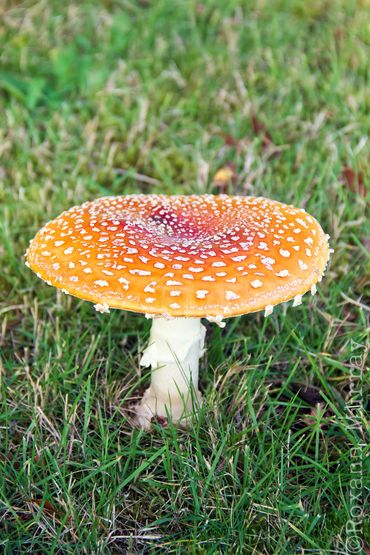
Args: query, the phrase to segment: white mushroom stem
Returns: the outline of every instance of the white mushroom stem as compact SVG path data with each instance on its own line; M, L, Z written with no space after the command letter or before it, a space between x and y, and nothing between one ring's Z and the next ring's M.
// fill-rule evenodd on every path
M193 411L194 407L202 401L198 388L199 360L204 351L204 342L206 330L202 324L200 318L182 318L168 319L160 317L153 319L148 347L144 351L140 364L145 367L151 366L152 370L150 387L146 391L137 409L137 424L145 428L149 427L151 418L155 415L165 417L169 414L174 422L180 420L186 425L186 420Z

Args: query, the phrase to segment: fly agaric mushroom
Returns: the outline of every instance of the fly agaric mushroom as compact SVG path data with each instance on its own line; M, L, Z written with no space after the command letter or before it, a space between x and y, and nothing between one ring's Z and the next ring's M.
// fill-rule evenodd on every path
M138 194L98 199L70 209L43 227L31 242L27 255L27 263L41 279L67 293L94 303L97 311L106 312L113 308L143 313L153 319L149 342L141 359L141 365L152 367L151 384L136 410L138 424L147 428L153 415L164 417L170 414L174 422L188 417L194 407L194 400L201 401L198 385L199 360L203 354L205 331L201 317L222 324L222 319L261 310L268 316L277 304L294 298L293 306L300 304L302 295L309 290L313 293L325 270L329 256L328 238L317 221L303 210L270 199L224 195L176 196Z

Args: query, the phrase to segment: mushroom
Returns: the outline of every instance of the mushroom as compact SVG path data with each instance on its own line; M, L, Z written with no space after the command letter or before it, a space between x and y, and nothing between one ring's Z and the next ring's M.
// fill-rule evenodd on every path
M29 267L47 283L77 297L93 302L97 311L104 313L113 308L142 313L153 319L149 341L139 364L152 367L151 382L136 410L136 423L147 428L154 414L164 418L169 414L174 421L186 422L201 401L198 385L199 360L204 352L205 329L200 318L205 318L222 326L225 318L263 310L269 315L277 304L294 299L293 306L300 304L302 296L307 291L315 292L316 283L321 280L329 258L328 238L317 221L303 210L266 198L219 195L168 196L139 194L115 197L106 197L72 208L44 226L32 241L26 255Z

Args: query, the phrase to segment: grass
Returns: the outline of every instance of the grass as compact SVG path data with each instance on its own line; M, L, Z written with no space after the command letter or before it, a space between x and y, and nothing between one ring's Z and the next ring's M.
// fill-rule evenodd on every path
M369 233L365 186L369 176L369 4L365 1L219 1L109 0L5 2L0 6L0 292L1 335L0 400L0 551L6 553L242 553L269 554L356 553L356 534L350 533L351 506L363 509L356 533L369 553L367 426L369 382L365 364L368 347ZM266 320L260 313L231 320L224 330L208 324L208 355L202 364L201 385L205 401L199 418L189 432L155 424L151 433L131 429L126 410L148 380L146 372L140 377L139 354L148 337L150 323L138 315L115 311L108 315L97 315L89 303L56 294L24 266L23 254L29 241L41 225L72 205L98 196L139 192L177 193L225 192L268 196L304 207L317 217L329 234L335 251L329 269L315 297L306 296L300 308L280 307ZM363 408L352 417L347 407L362 386ZM220 184L214 177L218 169L230 167L234 178ZM354 464L362 460L362 484L353 484Z

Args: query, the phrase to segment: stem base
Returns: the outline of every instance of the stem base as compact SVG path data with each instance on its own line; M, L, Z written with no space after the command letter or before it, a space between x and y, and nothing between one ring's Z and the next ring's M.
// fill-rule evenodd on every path
M205 329L199 318L180 318L169 320L162 318L154 318L152 325L148 347L144 351L140 364L152 367L151 384L146 391L141 402L137 405L135 423L142 428L149 428L152 417L157 416L165 418L169 415L174 422L178 422L182 425L186 425L195 408L201 404L201 397L198 386L199 360L203 353L205 333Z
M179 397L175 398L168 396L164 398L160 397L153 390L150 386L145 392L143 398L136 407L135 425L143 429L149 429L151 420L155 416L162 418L167 418L169 414L173 423L179 423L181 427L188 427L191 421L192 415L195 411L202 403L202 397L199 390L193 390L192 395L187 399Z

